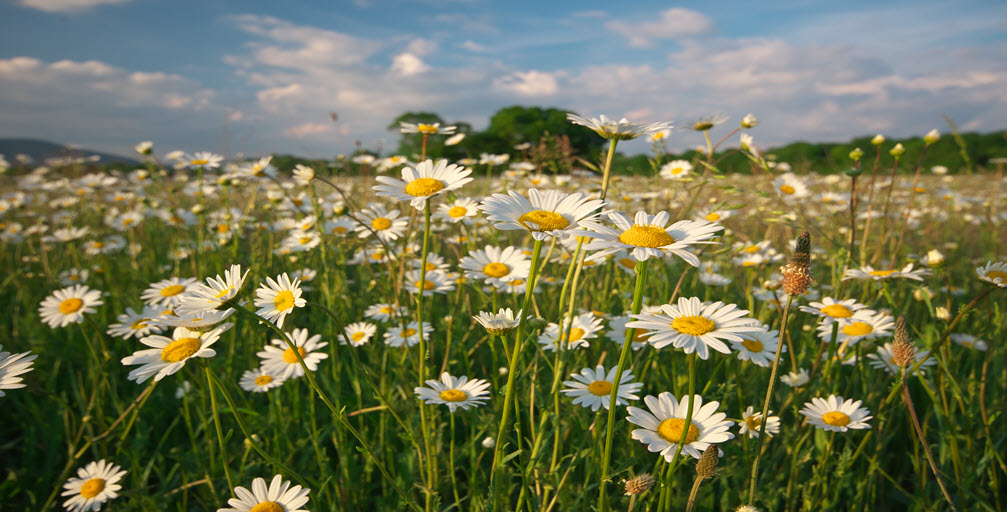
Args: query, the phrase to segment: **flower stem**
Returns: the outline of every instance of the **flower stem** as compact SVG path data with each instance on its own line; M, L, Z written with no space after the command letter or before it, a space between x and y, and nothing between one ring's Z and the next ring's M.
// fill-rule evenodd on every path
M205 374L207 379L207 384L210 395L212 413L220 451L221 461L230 492L233 494L234 487L228 466L227 459L227 452L224 443L224 439L219 416L211 373L209 365L204 365Z
M429 197L424 203L424 223L423 242L421 256L420 279L417 284L416 313L419 344L419 356L418 367L419 386L423 386L426 379L426 360L428 355L423 328L423 299L425 290L426 266L429 247L430 225L431 215ZM425 511L431 512L433 504L433 492L435 485L435 475L431 444L431 437L428 431L425 402L420 400L420 420L421 432L424 442L424 450L426 458L426 483L427 487L425 503ZM424 149L425 147L426 135L424 135Z
M944 483L927 443L916 413L909 391L905 367L902 370L902 390L903 400L909 412L915 431L923 449L933 473L936 479L944 497L953 512L958 512Z

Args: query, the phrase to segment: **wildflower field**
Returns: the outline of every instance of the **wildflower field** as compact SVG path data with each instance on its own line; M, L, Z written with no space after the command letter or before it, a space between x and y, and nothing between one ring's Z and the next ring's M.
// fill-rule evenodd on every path
M1000 511L1007 508L1006 428L1007 364L1001 344L1007 323L1007 195L1002 168L948 169L925 155L941 135L928 133L918 159L878 135L870 147L851 148L847 167L799 172L757 150L748 134L759 122L750 115L714 145L723 118L701 119L689 127L705 138L707 149L690 160L673 160L662 150L670 126L569 116L610 142L606 153L568 174L506 154L449 162L426 152L428 141L450 138L454 127L404 123L402 130L422 137L422 152L317 168L276 168L268 158L236 162L211 153L160 154L150 142L136 146L145 167L126 172L101 172L73 159L12 169L0 177L3 334L0 338L1 509L272 512L385 510L442 511L818 511ZM618 142L639 137L654 143L649 176L610 173ZM746 156L745 168L721 168L724 151Z

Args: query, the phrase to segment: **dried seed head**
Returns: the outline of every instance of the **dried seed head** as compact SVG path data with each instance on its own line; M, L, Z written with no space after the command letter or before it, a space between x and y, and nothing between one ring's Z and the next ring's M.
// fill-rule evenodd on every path
M905 368L915 361L916 350L915 346L911 343L907 326L904 316L900 315L896 320L892 349L892 362L900 368Z
M715 444L710 444L704 452L696 465L696 470L700 478L706 479L711 478L715 475L719 456L719 450Z
M801 295L805 293L813 280L810 268L810 256L811 250L810 233L805 230L798 239L795 251L788 264L781 268L781 273L783 274L782 287L785 292L790 295Z
M640 494L647 491L654 485L655 481L654 477L647 473L644 473L626 481L625 486L625 495L633 495Z

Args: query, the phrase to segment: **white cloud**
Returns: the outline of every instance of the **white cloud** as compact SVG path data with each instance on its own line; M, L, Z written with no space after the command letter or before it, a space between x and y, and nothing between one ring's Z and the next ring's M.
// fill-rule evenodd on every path
M132 0L19 0L19 4L22 6L52 13L64 13L88 10L97 6L109 4L120 4L129 2Z
M498 91L514 93L523 96L548 96L554 94L558 88L557 78L552 74L534 70L525 72L516 72L498 79L493 82L493 87Z
M332 124L326 124L310 122L288 128L284 132L284 134L296 138L315 136L331 133L334 128Z
M467 40L458 45L460 47L473 53L480 53L486 51L486 47L471 40Z
M417 56L411 53L402 53L394 57L391 69L394 73L404 76L416 75L426 71L430 68L424 61Z
M437 42L422 38L418 38L411 40L403 53L410 53L419 56L425 56L435 51L438 45Z
M606 23L605 27L626 37L630 46L642 48L652 47L655 39L675 39L707 33L712 29L713 23L711 19L699 12L684 8L671 8L662 12L657 20L634 23L618 20L614 20Z

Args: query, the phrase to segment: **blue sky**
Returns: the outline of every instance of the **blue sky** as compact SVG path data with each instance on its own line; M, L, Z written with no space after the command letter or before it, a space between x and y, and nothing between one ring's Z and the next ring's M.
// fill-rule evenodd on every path
M752 133L758 146L770 146L795 140L844 141L861 134L919 135L933 128L948 130L940 115L948 114L965 130L990 131L1007 128L1007 6L1003 1L916 2L625 2L370 0L317 2L144 0L13 0L0 4L0 137L35 137L124 154L139 140L153 139L159 152L177 149L255 155L277 152L323 157L352 150L357 140L369 148L393 146L397 135L384 129L399 113L412 110L435 111L449 121L466 121L481 129L496 109L515 104L561 107L589 116L624 116L637 121L671 121L680 126L699 116L725 112L734 126L746 113L754 113L762 122ZM682 150L702 142L697 134L683 130L674 133L670 145ZM630 152L646 150L642 143L622 147ZM330 110L340 114L337 124L328 119Z

